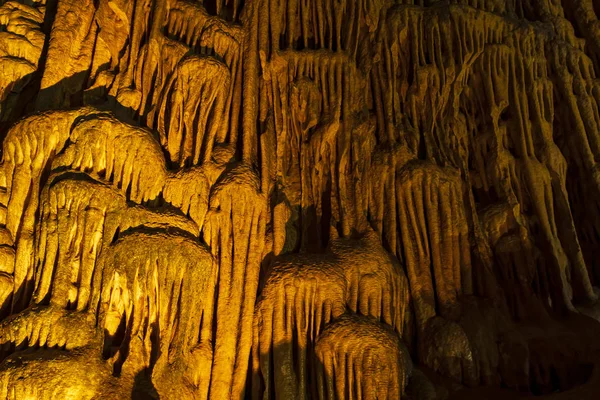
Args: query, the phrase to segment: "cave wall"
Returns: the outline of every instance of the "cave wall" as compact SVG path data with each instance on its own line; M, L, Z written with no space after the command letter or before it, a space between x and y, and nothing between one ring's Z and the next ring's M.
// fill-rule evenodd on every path
M558 392L590 399L600 391L599 295L600 267L600 79L600 1L589 0L0 0L0 315L0 399L46 399L439 399L476 393L482 386L509 395L538 396Z

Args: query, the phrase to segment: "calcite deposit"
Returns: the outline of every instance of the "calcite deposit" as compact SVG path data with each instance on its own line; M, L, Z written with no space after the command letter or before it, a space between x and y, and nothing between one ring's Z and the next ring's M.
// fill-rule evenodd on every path
M600 1L585 0L0 0L0 399L422 400L539 398L587 400L600 398L600 79Z

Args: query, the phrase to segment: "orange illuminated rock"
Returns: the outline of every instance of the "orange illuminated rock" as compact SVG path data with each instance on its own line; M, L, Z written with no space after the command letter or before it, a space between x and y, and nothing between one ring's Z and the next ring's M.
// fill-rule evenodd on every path
M11 0L0 4L0 398L21 399L330 399L409 399L478 398L519 392L542 396L556 392L557 398L594 398L598 390L600 292L600 2L590 0Z

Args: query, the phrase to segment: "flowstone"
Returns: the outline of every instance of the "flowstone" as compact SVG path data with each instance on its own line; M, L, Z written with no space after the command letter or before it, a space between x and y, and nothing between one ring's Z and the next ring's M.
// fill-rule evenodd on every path
M516 398L595 399L600 391L600 260L600 79L600 1L589 0L0 0L0 399L217 399L307 400Z

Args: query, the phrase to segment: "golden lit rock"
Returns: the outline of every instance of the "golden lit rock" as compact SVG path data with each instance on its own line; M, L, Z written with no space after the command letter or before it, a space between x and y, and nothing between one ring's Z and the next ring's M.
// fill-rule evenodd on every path
M12 0L0 4L0 399L395 399L431 400L529 396L594 399L600 394L600 284L600 85L600 3L590 0Z

